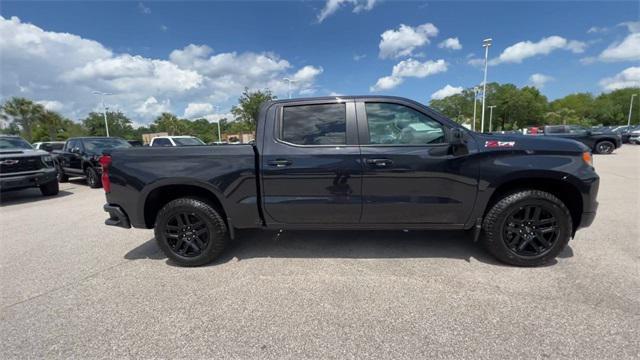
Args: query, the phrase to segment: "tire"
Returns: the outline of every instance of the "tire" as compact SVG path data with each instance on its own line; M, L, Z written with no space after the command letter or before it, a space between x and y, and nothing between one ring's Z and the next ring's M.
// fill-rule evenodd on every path
M160 210L157 216L154 230L156 240L159 246L169 259L181 266L190 267L204 265L210 263L222 253L228 240L227 226L218 212L209 204L204 201L193 198L179 198L168 203Z
M100 188L102 185L101 180L96 170L91 166L87 166L84 171L85 173L87 184L92 188Z
M65 183L69 181L69 177L64 173L64 171L61 166L58 165L57 168L57 179L59 183Z
M500 261L511 265L529 267L544 265L556 257L565 247L569 241L572 233L572 219L569 211L563 202L551 194L540 190L525 190L508 194L494 204L485 217L483 224L484 235L482 241L485 248ZM538 220L534 220L537 214ZM538 213L537 208L541 208ZM533 220L524 220L529 218Z
M39 187L41 192L43 196L53 196L58 194L59 192L59 185L57 179L55 180L50 182L42 185Z
M594 152L598 154L611 154L615 149L615 145L611 142L607 140L603 140L595 144L594 148Z

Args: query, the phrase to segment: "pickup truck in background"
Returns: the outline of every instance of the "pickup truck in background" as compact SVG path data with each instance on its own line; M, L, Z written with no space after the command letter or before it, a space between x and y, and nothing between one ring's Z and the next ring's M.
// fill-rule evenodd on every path
M544 135L559 137L575 140L581 142L591 149L594 153L601 154L611 154L616 149L622 146L622 138L619 133L611 132L597 131L577 125L549 125L544 127Z
M47 196L57 195L59 191L59 186L56 176L56 169L51 155L45 151L41 150L35 149L25 140L18 136L6 135L0 135L0 192L36 187L40 189L42 195Z
M577 142L553 137L483 134L472 132L422 104L404 98L376 96L372 97L335 97L270 101L262 105L258 116L256 143L236 146L203 146L160 148L111 149L100 159L106 202L104 209L110 214L105 224L127 228L154 228L158 245L172 261L185 267L207 264L220 255L229 239L234 237L237 229L406 229L473 230L475 240L481 239L487 250L503 262L520 266L537 266L548 262L561 252L578 229L589 226L596 214L599 178L593 167L590 149Z
M165 147L188 146L195 146L206 145L203 141L196 137L192 136L162 136L158 137L155 137L150 141L149 146L154 147Z
M120 148L129 148L132 146L126 141L116 137L79 137L75 138L70 138L66 141L62 150L53 151L54 158L58 172L58 182L67 182L70 177L85 177L88 185L93 188L98 188L102 186L100 174L102 170L98 160L103 151Z

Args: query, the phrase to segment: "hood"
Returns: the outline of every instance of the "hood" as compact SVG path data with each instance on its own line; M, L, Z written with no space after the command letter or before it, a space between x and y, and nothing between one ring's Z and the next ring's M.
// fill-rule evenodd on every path
M476 133L475 135L479 142L479 147L483 150L519 150L550 151L573 152L580 153L590 150L588 147L580 142L573 140L564 138L540 135L498 134L484 134Z
M0 149L0 157L3 158L11 157L12 158L27 157L34 156L51 155L47 152L42 150L30 149Z

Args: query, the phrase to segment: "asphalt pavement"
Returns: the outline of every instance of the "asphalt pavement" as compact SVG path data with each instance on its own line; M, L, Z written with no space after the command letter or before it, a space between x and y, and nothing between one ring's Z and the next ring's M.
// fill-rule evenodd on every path
M612 155L595 156L595 166L601 177L598 215L592 227L580 231L554 264L538 268L516 268L497 263L463 232L337 232L241 232L217 263L201 268L179 268L170 263L157 247L151 230L128 230L104 226L103 190L89 188L80 180L61 185L61 193L55 198L42 198L37 189L3 194L0 209L0 359L31 358L391 358L466 358L477 359L550 358L614 359L640 358L640 146L626 145Z

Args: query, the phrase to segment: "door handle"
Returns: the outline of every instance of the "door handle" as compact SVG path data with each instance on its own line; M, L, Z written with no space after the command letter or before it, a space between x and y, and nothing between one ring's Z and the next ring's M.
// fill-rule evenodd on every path
M379 167L377 168L390 167L393 163L393 161L389 159L367 159L366 161L370 166Z
M281 168L286 167L291 165L293 163L289 160L283 159L278 159L276 160L268 161L267 164L274 167Z

